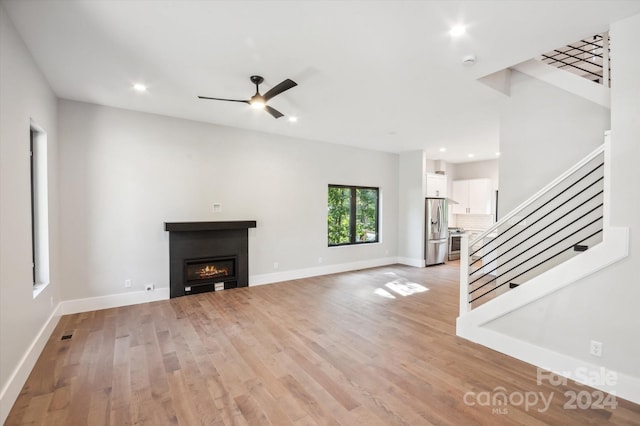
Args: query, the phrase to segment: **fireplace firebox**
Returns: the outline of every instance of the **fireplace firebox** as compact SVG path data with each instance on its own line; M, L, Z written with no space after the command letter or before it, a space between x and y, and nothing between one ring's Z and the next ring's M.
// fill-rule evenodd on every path
M170 298L192 294L248 286L248 228L256 228L256 221L223 221L219 222L165 222L165 230L169 232L170 288Z
M192 285L209 281L227 281L235 278L235 268L236 256L228 258L213 258L190 260L185 260L184 270L186 274L184 282L188 285Z
M220 289L237 288L236 267L237 255L230 257L222 257L199 259L186 259L183 266L184 274L184 294L193 294Z

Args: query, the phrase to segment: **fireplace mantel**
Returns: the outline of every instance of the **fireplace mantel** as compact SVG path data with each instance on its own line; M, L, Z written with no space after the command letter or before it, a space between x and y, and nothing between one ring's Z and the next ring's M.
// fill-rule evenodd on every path
M165 231L178 232L208 231L231 230L254 228L256 227L256 221L213 221L211 222L165 222Z

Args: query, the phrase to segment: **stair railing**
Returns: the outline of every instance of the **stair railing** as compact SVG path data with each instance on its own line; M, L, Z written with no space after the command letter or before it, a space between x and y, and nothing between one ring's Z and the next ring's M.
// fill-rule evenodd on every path
M610 58L609 35L607 32L595 35L556 49L541 55L538 59L547 64L573 73L607 87L611 86L610 75Z
M461 240L460 275L461 280L460 311L461 315L520 285L602 241L604 214L604 144L508 214L472 241L464 234Z

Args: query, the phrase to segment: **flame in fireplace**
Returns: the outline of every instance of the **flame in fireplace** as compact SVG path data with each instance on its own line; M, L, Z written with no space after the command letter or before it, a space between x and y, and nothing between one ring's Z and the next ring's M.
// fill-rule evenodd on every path
M197 271L197 275L200 279L204 279L217 276L229 276L229 269L226 267L219 268L214 265L207 265Z

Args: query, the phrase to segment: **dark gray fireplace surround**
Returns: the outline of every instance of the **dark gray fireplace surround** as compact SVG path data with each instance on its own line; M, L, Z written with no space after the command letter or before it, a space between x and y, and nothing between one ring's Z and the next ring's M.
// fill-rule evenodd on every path
M216 283L224 283L224 289L248 286L248 228L256 228L256 221L217 221L213 222L165 222L165 230L169 232L170 252L170 298L214 290ZM210 278L200 276L197 281L193 281L193 273L189 273L191 280L187 277L187 266L197 263L208 264L216 264L216 262L226 266L224 269L229 275L216 275Z

